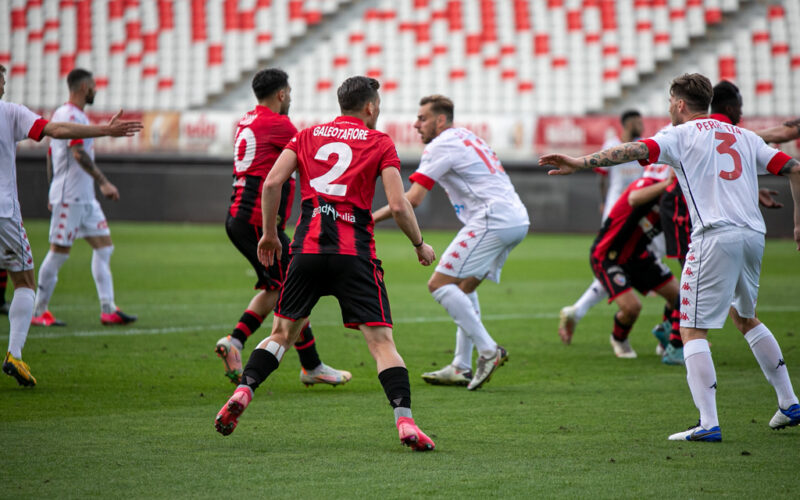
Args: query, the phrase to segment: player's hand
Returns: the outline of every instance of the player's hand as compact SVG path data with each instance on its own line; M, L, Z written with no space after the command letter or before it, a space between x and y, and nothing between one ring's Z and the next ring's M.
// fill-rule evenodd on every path
M419 262L424 266L428 266L432 264L436 259L435 251L429 244L424 243L419 247L415 248Z
M49 202L48 201L47 207L49 212L52 212L52 204Z
M271 236L264 234L259 241L257 251L258 259L264 266L269 267L274 263L276 259L280 261L282 253L282 245L276 234Z
M547 154L549 155L544 155L539 158L539 166L552 166L556 168L548 171L548 175L570 175L579 169L582 165L582 163L579 159L560 154Z
M124 110L120 109L112 118L107 125L107 133L106 135L115 137L126 136L132 136L142 130L143 126L142 122L138 121L127 121L119 120Z
M120 196L118 190L115 185L107 181L99 185L99 188L102 194L105 198L110 200L115 201L119 200Z
M778 191L765 188L759 188L758 194L758 198L759 204L766 208L771 208L773 209L782 208L784 205L773 198L773 195L779 194Z

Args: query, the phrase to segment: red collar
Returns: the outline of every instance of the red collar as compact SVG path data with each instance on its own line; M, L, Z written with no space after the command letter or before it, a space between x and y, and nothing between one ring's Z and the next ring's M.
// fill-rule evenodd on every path
M334 123L346 123L362 127L365 127L363 120L352 116L340 116L334 119Z
M728 116L724 114L718 113L712 113L708 118L717 120L718 121L729 124L732 124L732 122Z

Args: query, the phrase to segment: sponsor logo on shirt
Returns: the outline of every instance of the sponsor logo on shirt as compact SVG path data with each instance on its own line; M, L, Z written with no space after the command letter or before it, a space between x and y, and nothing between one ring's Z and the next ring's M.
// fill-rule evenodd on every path
M335 207L329 204L324 204L317 207L315 207L312 213L312 218L316 217L320 215L326 215L331 216L335 219L337 218L343 220L347 222L354 223L356 222L355 218L353 214L349 212L341 213L336 210Z

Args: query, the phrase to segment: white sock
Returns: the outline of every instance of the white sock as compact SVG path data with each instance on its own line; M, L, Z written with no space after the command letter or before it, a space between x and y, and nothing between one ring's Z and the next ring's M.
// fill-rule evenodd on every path
M26 340L30 325L33 316L34 302L36 294L34 290L29 288L20 287L15 289L8 313L10 326L9 335L9 343L8 352L17 359L21 359L22 355L22 350Z
M716 394L716 376L708 341L704 339L694 339L684 344L684 355L688 384L696 406L700 413L700 420L702 428L709 429L719 425L715 398Z
M491 357L496 353L497 345L486 330L475 311L472 303L465 293L455 284L447 284L433 291L432 295L447 311L456 323L474 343L480 355L486 357Z
M47 310L58 279L58 273L60 269L69 256L68 254L49 251L42 263L38 273L38 289L36 293L36 298L34 312L34 316L39 316Z
M592 283L574 305L575 309L575 317L576 321L580 321L588 312L590 309L604 299L608 297L607 293L600 282L595 278Z
M114 296L113 281L110 266L110 259L114 249L113 245L102 247L94 250L91 263L91 268L101 306L101 312L108 314L112 313L116 311L116 306L114 302Z
M474 344L467 334L459 327L456 333L456 345L453 362L453 365L460 369L466 370L470 370L472 365L472 352ZM477 317L480 319L481 314L477 291L474 291L466 295L470 300Z
M762 323L749 331L744 336L750 347L766 378L775 389L780 407L786 409L790 406L798 403L798 399L793 390L792 384L779 346L771 331Z

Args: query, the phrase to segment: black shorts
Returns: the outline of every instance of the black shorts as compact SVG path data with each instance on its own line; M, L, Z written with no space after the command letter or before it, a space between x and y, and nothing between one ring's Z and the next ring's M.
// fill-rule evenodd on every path
M614 260L605 260L601 261L594 258L590 258L592 269L595 275L609 295L609 303L613 301L616 297L629 290L633 287L643 295L664 285L673 279L671 271L652 254L648 251L636 258L632 258L623 264L619 264Z
M256 273L258 279L254 288L266 290L277 290L282 285L290 259L289 252L290 241L287 235L282 231L277 232L283 248L280 262L276 262L267 269L258 259L257 252L258 243L263 233L261 227L234 218L229 213L226 220L226 232L233 244L247 259L251 264Z
M299 254L292 256L284 283L274 312L278 316L293 320L308 317L321 296L331 295L336 297L340 305L343 323L345 327L356 329L363 324L369 326L392 326L391 314L387 292L383 280L383 273L380 260L347 255L329 254Z
M687 204L680 188L677 184L674 189L670 191L666 191L661 197L659 201L660 216L662 229L665 237L666 249L666 254L668 258L685 259L687 255L690 241L691 227L690 217Z

